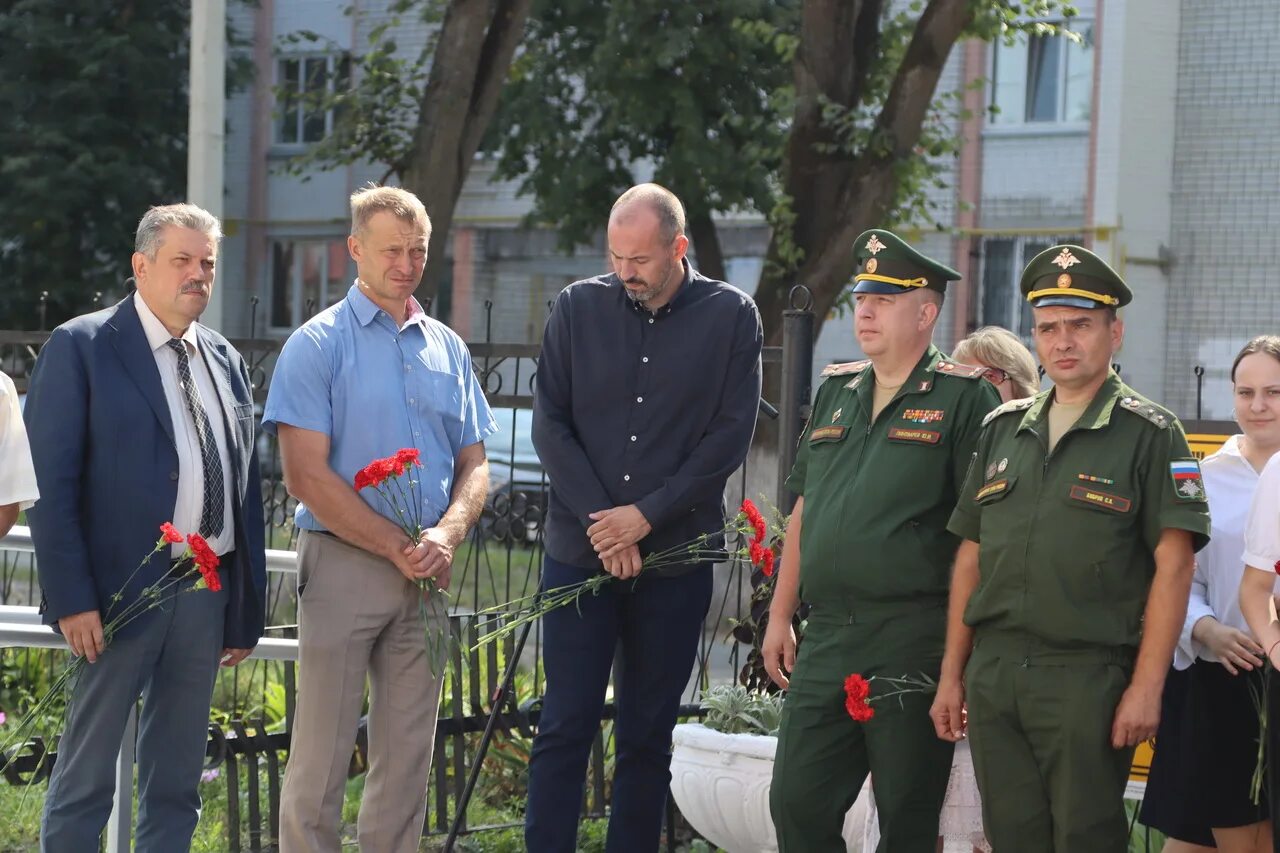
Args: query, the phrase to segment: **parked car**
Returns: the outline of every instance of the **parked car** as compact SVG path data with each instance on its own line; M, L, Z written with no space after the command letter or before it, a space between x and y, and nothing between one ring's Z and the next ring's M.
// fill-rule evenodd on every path
M490 469L490 492L479 525L482 536L501 542L530 545L538 540L546 510L547 494L546 477L532 442L532 411L528 409L496 408L492 411L500 429L484 441Z

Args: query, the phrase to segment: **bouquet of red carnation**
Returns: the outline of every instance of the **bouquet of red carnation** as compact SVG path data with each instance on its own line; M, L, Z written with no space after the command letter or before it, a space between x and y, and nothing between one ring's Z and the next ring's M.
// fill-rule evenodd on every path
M410 475L415 467L421 468L420 451L415 448L403 448L391 456L374 460L355 474L353 486L357 492L370 488L377 492L394 513L399 526L414 543L420 542L425 529L421 521L421 499L418 480ZM448 593L437 585L433 578L417 581L422 593L419 599L419 609L423 624L432 674L442 674L450 645L450 636L446 619Z
M719 561L731 556L748 558L768 575L772 575L774 555L771 548L763 544L767 533L763 517L753 503L747 498L738 512L721 530L713 534L703 534L689 541L646 556L641 562L641 573L666 566L705 561ZM514 614L514 618L481 637L475 649L513 633L522 625L560 607L576 603L586 594L595 595L606 585L615 581L615 575L601 571L584 582L526 596L479 611L478 616L496 618L501 614ZM728 542L748 542L747 547L731 552L712 544L722 535Z
M876 702L896 697L901 705L903 695L911 693L934 693L938 689L936 680L922 673L915 676L904 675L900 677L872 676L869 680L856 672L846 678L844 686L846 698L845 707L850 716L857 722L867 722L875 716L875 709L871 706ZM891 689L876 696L871 696L872 682L877 681L885 682Z
M114 636L124 627L160 604L169 593L177 594L206 589L216 592L222 588L218 567L220 559L200 534L183 535L168 521L160 526L161 535L152 551L146 555L121 588L112 596L104 610L103 639L103 654L107 653ZM0 753L7 762L10 748L27 740L35 726L60 692L71 687L86 665L86 657L74 657L43 696L0 745ZM185 542L187 546L178 559L175 569L143 589L136 599L119 611L114 610L132 581L154 556L170 546ZM195 583L185 585L192 577Z

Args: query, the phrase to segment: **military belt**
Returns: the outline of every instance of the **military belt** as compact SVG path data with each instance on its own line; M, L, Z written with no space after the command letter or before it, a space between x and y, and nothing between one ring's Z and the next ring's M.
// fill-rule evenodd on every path
M1136 649L1130 646L1107 647L1103 646L1065 647L1024 632L980 630L975 639L974 649L984 655L1017 662L1024 666L1043 665L1092 664L1113 664L1132 668L1136 657Z

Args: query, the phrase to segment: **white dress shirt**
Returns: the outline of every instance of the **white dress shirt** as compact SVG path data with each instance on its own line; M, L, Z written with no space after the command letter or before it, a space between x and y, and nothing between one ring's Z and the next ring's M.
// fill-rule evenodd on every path
M1271 572L1276 571L1276 566L1280 564L1280 452L1271 458L1261 474L1249 513L1244 536L1243 563L1256 569Z
M17 503L22 511L32 506L39 496L27 435L22 417L21 409L15 384L9 376L0 371L0 507Z
M1201 469L1211 517L1210 542L1198 553L1185 622L1174 658L1174 668L1181 670L1188 668L1197 658L1218 663L1218 658L1204 644L1192 639L1192 628L1202 617L1212 616L1222 624L1252 634L1239 606L1239 589L1245 566L1240 556L1246 540L1246 520L1261 478L1242 453L1239 443L1242 436L1236 435L1229 438L1219 450L1202 461ZM1276 539L1280 540L1280 523L1272 523L1277 529ZM1267 467L1274 468L1277 456Z
M173 428L179 464L177 499L171 523L184 534L198 532L203 503L204 475L198 433L179 385L178 354L167 345L172 336L138 293L134 301L140 321L158 368ZM182 336L199 399L205 407L220 456L224 483L224 521L222 533L207 540L216 554L225 554L234 547L232 473L224 408L199 347L194 322ZM170 551L175 558L182 554L186 546L175 544Z

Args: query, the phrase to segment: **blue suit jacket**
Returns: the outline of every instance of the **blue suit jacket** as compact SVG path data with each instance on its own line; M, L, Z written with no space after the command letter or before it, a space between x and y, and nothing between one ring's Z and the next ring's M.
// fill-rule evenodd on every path
M160 523L172 520L178 485L178 458L172 425L158 369L130 295L112 308L76 318L55 329L39 356L31 378L24 412L41 498L28 513L44 597L41 607L45 623L56 626L60 617L95 609L102 612L104 623L170 569L168 548L153 556L131 581L127 580L158 540ZM197 325L200 349L218 390L222 412L209 411L215 427L226 430L233 470L234 555L219 567L228 598L223 646L251 648L262 635L266 584L263 505L255 447L251 383L243 359L221 334ZM127 635L141 628L142 618L129 624L119 635ZM113 596L124 588L122 599L107 612Z

